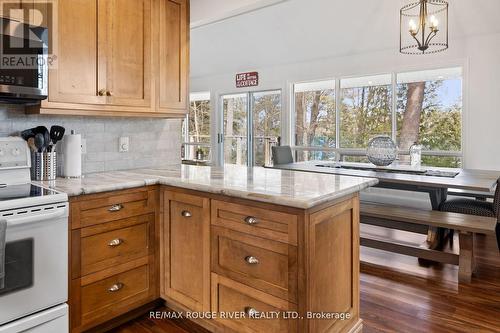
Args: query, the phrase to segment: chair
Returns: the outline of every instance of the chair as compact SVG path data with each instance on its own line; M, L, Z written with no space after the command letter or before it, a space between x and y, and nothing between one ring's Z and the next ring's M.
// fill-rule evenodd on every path
M294 162L292 154L291 147L289 146L273 146L272 149L272 160L274 165L293 163Z
M463 198L457 199L451 199L444 202L439 208L441 211L458 213L482 216L493 217L497 219L496 231L497 244L500 251L500 177L497 181L497 184L493 202L489 202L480 200L468 199Z

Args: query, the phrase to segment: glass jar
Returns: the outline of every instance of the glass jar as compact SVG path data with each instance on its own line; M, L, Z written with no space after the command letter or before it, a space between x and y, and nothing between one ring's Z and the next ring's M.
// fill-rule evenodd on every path
M412 167L419 167L421 166L421 162L422 146L416 143L415 143L410 147L409 151L410 155L410 163Z

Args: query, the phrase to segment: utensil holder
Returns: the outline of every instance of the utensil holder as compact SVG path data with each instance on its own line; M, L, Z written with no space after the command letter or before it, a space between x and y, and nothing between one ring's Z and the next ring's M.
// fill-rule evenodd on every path
M42 181L43 180L55 180L57 175L57 152L48 152L40 153L32 153L31 157L32 159L31 176L32 180Z

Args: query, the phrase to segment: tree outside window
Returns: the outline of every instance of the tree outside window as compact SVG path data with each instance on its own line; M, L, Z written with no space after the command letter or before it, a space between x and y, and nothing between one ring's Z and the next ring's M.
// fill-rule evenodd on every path
M344 79L340 81L341 90L340 111L340 148L366 148L369 140L374 137L380 135L386 135L391 136L392 128L392 78L390 74L382 75Z
M335 80L328 80L324 81L319 81L294 84L295 113L295 145L305 147L324 147L335 148L336 144L336 117L335 94ZM300 151L297 155L297 161L318 160L328 160L334 158L334 154L328 152L316 151Z
M433 151L461 151L462 120L462 73L461 68L446 69L401 73L397 77L397 144L401 150L407 150L415 142L421 144L424 150ZM421 164L433 166L461 167L461 159L456 157L431 156L423 156Z
M192 93L190 96L190 106L189 113L187 118L188 132L187 142L202 143L210 143L210 114L211 110L210 93Z

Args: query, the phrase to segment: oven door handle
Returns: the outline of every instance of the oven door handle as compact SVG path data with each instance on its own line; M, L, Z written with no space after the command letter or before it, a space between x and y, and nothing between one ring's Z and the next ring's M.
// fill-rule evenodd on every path
M6 219L8 227L15 227L21 225L48 220L57 219L66 216L67 212L67 208L61 208L53 210L49 213L43 212L45 213L29 215L20 217L10 217Z

